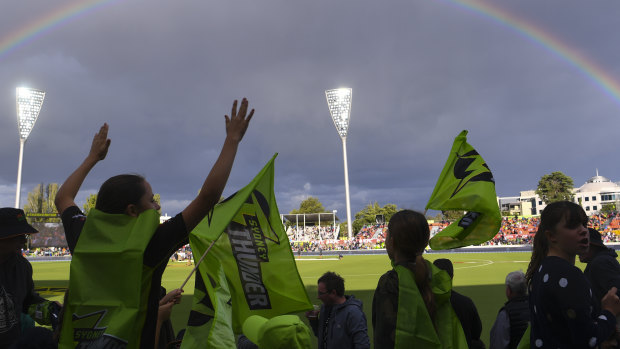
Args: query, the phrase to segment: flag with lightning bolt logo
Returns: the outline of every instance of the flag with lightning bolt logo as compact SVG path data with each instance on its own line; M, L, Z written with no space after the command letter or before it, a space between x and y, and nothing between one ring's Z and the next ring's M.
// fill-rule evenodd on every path
M467 141L467 131L463 130L455 139L446 164L443 169L425 209L467 211L465 215L434 236L430 241L431 248L437 250L454 248L483 243L493 238L497 233L501 225L501 216L497 200L494 178L488 166L478 153Z
M198 269L195 284L194 299L182 348L235 348L235 334L242 333L242 324L250 315L258 315L269 318L279 315L313 309L297 268L288 238L280 219L274 191L274 156L255 178L246 186L216 206L211 218L206 218L190 233L190 242L196 260L216 241Z

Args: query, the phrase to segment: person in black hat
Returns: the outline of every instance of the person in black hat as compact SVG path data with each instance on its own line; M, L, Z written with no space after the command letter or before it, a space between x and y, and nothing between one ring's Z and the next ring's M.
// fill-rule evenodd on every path
M620 264L617 259L617 254L613 249L609 248L603 243L601 235L597 230L589 227L589 248L587 252L579 255L579 260L583 263L587 263L584 274L590 282L592 286L592 292L599 305L602 298L612 286L620 289Z
M46 300L34 292L34 283L32 277L33 272L31 264L22 255L22 249L26 242L26 235L39 232L27 223L25 214L21 209L9 208L0 208L0 348L6 348L19 338L22 330L20 319L22 313L27 313L30 305L46 302Z

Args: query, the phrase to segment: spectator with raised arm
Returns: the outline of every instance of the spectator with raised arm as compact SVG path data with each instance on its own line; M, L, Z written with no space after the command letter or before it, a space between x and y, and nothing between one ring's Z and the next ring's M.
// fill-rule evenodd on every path
M74 201L83 181L96 164L105 159L111 142L108 138L108 125L104 124L93 139L90 152L82 163L66 180L57 193L55 202L62 219L68 244L73 256L67 306L72 316L65 316L60 339L61 346L81 347L113 345L121 348L129 343L133 346L150 349L155 346L161 278L169 258L178 248L187 243L189 232L209 213L220 198L230 173L239 144L255 111L248 112L248 102L244 97L237 111L237 100L233 104L230 117L225 115L226 137L221 152L196 197L183 211L163 224L159 224L158 205L154 198L150 184L141 176L129 174L115 176L104 182L99 191L95 207L86 218Z

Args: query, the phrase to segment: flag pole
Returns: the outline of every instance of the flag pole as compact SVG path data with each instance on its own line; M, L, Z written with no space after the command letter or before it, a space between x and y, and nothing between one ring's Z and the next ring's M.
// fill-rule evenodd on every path
M210 250L212 248L219 238L219 235L217 240L216 238L212 243L211 243L207 249L203 254L193 269L183 283L179 289L183 290L184 287L189 280L193 274L197 269Z

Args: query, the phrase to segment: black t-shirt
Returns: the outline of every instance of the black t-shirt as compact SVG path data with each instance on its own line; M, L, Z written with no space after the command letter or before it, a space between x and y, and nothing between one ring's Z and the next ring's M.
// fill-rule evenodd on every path
M32 277L33 272L31 264L21 254L16 254L0 264L0 348L7 348L13 341L17 340L21 332L21 328L20 317L22 312L27 312L28 307L32 304L39 303L45 301L38 294L34 292L34 283Z
M146 248L143 259L143 263L147 266L155 269L153 273L147 306L147 312L145 324L142 333L141 348L154 348L155 334L159 304L159 294L162 276L168 261L172 254L182 246L188 243L188 233L181 213L159 225ZM73 206L66 209L62 214L62 220L69 249L73 253L86 219L81 210L77 206Z

